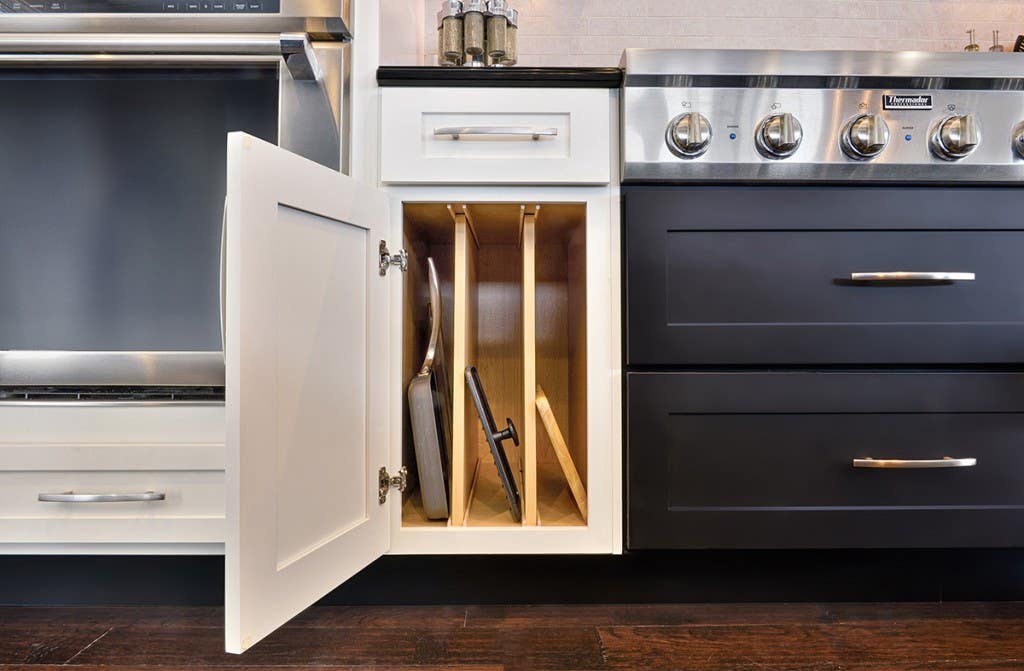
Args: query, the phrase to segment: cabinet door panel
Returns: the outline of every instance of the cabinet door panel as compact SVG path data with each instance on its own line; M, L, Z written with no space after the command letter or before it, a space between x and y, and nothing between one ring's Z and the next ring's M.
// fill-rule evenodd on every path
M378 276L377 251L386 216L384 195L349 178L248 135L229 135L225 276L227 463L226 648L233 653L245 650L383 553L387 546L387 507L377 503L377 470L386 463L385 387L385 289L388 278Z
M1024 543L1024 491L1021 486L1024 457L1019 438L1024 430L1024 375L1016 372L797 372L628 373L629 548L635 549L911 547L1013 547ZM854 459L901 460L894 468L855 467ZM975 460L960 467L923 468L946 458Z

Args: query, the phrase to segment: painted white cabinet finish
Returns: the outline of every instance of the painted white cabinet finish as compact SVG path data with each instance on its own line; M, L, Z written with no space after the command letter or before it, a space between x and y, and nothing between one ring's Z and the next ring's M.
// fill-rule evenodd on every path
M11 554L203 554L224 552L224 414L222 406L201 404L186 405L79 403L40 403L0 402L0 553ZM39 494L70 493L143 493L149 491L166 494L164 500L139 502L77 503L39 501Z
M387 465L386 388L386 287L388 278L379 276L376 250L383 237L387 206L383 193L249 135L229 134L226 266L226 401L227 437L226 648L240 653L384 553L388 547L387 508L377 502L377 471Z
M608 90L579 89L575 90L512 88L422 88L381 88L381 180L388 184L608 184L612 173L610 154L611 95Z
M465 554L621 553L621 461L618 218L613 186L410 186L385 189L346 177L245 134L229 135L225 262L226 396L225 405L0 404L0 552L133 553L225 552L226 650L242 652L384 553ZM587 481L589 505L586 523L578 526L402 526L403 497L393 490L383 504L378 499L379 469L395 473L402 465L403 401L409 381L402 376L403 274L394 266L382 277L378 269L380 241L396 253L403 243L403 206L405 202L570 203L585 210ZM165 500L127 503L50 503L37 501L39 492L162 491ZM574 108L592 104L609 115L613 102L607 92L573 91ZM595 161L607 182L612 130L605 119Z

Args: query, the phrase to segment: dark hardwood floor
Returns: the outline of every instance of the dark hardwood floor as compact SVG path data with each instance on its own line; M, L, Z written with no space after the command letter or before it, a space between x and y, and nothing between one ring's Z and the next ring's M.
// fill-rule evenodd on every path
M742 671L760 669L783 671L986 671L1024 669L1024 602L991 603L707 604L668 605L324 607L311 608L241 657L222 653L222 612L219 608L151 607L0 607L0 671L45 671L67 666L80 671L111 671L146 666L151 671L174 671L225 666L253 669L318 667L340 671L626 671Z

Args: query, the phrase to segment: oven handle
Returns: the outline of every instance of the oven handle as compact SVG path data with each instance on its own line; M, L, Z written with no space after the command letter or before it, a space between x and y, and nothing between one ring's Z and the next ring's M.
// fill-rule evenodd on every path
M0 33L0 66L83 66L90 67L113 66L229 66L274 63L282 60L295 80L318 81L323 77L309 37L306 33L194 34L154 33L150 34L62 33Z

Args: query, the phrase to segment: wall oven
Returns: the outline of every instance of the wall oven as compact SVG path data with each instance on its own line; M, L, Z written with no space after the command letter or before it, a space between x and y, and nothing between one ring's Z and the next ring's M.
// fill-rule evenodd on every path
M334 169L347 172L346 120L348 3L332 0L0 0L0 185L0 399L222 398L224 384L222 271L227 132L243 131Z

